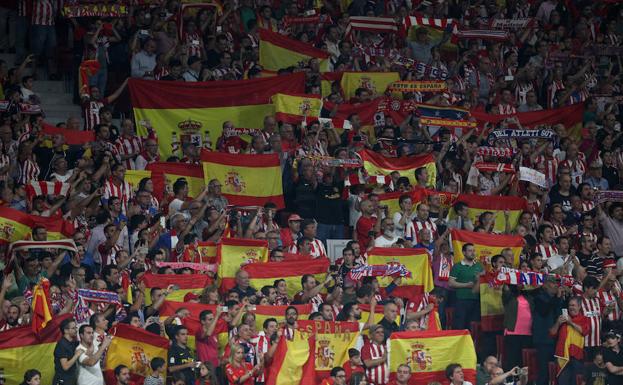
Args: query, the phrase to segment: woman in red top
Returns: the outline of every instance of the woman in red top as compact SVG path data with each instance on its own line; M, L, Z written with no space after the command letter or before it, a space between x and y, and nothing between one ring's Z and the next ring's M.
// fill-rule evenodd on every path
M259 364L253 367L252 364L244 361L244 351L242 346L236 344L231 346L231 351L228 364L226 366L226 372L227 378L230 384L247 385L253 385L253 378L261 371L261 365Z

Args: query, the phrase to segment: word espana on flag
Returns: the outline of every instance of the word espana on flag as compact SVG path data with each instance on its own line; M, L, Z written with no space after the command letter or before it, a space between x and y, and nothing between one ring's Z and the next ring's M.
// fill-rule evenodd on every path
M447 83L442 80L432 80L428 81L399 81L391 83L388 87L388 91L405 92L439 92L447 90Z

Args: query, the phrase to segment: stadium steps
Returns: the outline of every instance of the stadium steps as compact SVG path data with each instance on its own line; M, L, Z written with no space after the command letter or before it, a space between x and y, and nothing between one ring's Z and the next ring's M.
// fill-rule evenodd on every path
M62 73L63 79L57 81L47 80L47 75L43 69L36 70L36 79L34 85L34 91L41 97L43 111L45 112L45 121L51 124L56 124L60 122L65 122L69 116L79 117L82 121L80 106L73 104L73 96L68 72ZM13 68L15 61L15 54L0 54L0 58L6 62L9 68ZM26 75L31 73L28 69Z

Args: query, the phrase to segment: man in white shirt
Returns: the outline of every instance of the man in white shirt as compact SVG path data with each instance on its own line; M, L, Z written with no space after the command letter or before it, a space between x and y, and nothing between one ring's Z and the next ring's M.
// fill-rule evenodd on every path
M381 235L375 239L374 244L375 247L391 247L398 241L399 237L395 233L395 227L394 222L392 218L383 218L381 225L382 235Z
M82 350L83 352L78 359L78 372L77 385L104 385L104 379L100 364L100 360L102 355L109 346L112 340L112 336L106 336L98 349L93 345L94 337L94 329L89 325L82 325L79 330L80 344L75 350Z

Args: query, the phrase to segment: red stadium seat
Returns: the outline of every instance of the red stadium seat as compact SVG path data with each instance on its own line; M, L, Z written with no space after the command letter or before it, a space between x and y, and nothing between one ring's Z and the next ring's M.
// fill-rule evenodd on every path
M528 368L528 381L535 381L538 377L538 361L536 353L536 349L522 349L522 365Z

